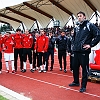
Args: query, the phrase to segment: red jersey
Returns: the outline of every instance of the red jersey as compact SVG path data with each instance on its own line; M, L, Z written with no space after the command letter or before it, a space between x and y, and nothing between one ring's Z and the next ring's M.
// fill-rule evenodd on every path
M2 50L3 39L4 38L0 37L0 53Z
M14 43L14 41L12 37L10 36L11 37L7 37L5 36L3 41L4 45L3 43L3 48L5 53L13 53Z
M23 38L22 34L15 34L14 37L14 44L15 48L20 48L18 49L23 48L22 44Z
M36 43L34 49L35 50L38 52L47 52L48 46L49 40L48 42L48 37L44 35L40 36L39 36L36 41Z
M26 35L25 33L23 36L23 41L22 45L23 43L23 48L32 48L33 43L33 39L31 35L31 34Z

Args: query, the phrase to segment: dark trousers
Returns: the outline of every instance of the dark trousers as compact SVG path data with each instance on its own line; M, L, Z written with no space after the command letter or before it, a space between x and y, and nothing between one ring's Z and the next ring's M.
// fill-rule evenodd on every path
M29 63L32 64L32 53L31 48L23 48L23 61L26 62L27 60L27 56L28 54Z
M46 65L48 70L48 63L49 57L51 54L51 69L53 69L54 59L54 49L52 50L53 49L49 50L48 49L47 56L47 64Z
M0 52L0 72L2 69L2 52Z
M16 47L14 50L14 64L16 72L17 70L17 65L18 55L19 53L20 63L20 69L23 69L23 48L17 49Z
M39 67L44 64L47 63L47 52L43 53L42 52L38 52L38 56L39 60L38 58L39 62ZM46 70L48 70L47 67L46 65Z
M79 69L81 65L82 68L82 78L81 87L82 87L86 88L88 75L88 71L89 61L89 53L88 53L74 52L74 56L73 60L74 58L73 63L73 73L74 81L75 83L79 83Z
M63 57L64 65L64 71L66 68L66 50L64 51L59 51L58 49L58 56L60 67L61 69L62 67L62 59Z
M70 69L72 72L73 68L73 58L74 54L72 53L71 52L70 59Z
M37 66L38 68L39 66L38 54L36 51L36 54L33 50L33 68L36 68L36 64ZM36 63L37 61L37 65Z

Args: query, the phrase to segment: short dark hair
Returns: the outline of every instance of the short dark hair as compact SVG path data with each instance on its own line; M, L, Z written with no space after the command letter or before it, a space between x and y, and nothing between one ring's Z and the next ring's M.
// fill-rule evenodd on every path
M6 33L10 34L12 33L8 31Z
M82 15L86 16L84 12L81 11L77 13L77 15L80 14L84 14Z
M60 33L65 32L67 31L65 29L61 29L60 32Z
M22 30L18 28L17 30L16 28L16 32L20 31Z

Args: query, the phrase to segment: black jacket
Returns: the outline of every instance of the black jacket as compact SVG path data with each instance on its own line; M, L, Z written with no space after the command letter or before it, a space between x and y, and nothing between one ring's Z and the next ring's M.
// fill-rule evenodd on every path
M57 41L56 39L56 43L58 46L58 50L62 51L66 51L68 47L68 38L65 36L60 36L62 35L58 36Z
M73 53L73 48L74 40L74 36L70 36L68 40L68 53Z
M74 38L75 38L74 42L73 51L86 52L91 52L91 49L87 49L87 50L83 48L84 43L85 44L88 44L92 47L96 45L100 40L100 30L93 24L86 20L84 22L78 25L75 29L75 33L74 36L75 34Z
M49 43L48 50L54 50L55 38L52 36L53 37L49 38Z

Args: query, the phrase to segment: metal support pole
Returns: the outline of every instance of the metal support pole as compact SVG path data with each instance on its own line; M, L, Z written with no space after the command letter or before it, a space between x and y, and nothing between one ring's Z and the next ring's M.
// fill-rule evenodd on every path
M39 26L37 21L36 19L36 23L38 31L39 31Z
M96 10L95 14L96 16L96 23L98 26L98 14Z
M55 20L52 18L46 27L47 29L48 27L52 20L53 21Z
M74 23L75 20L73 14L72 17L73 27L75 27L75 21Z
M24 27L23 22L21 23L23 28L23 34L25 32L25 28Z

